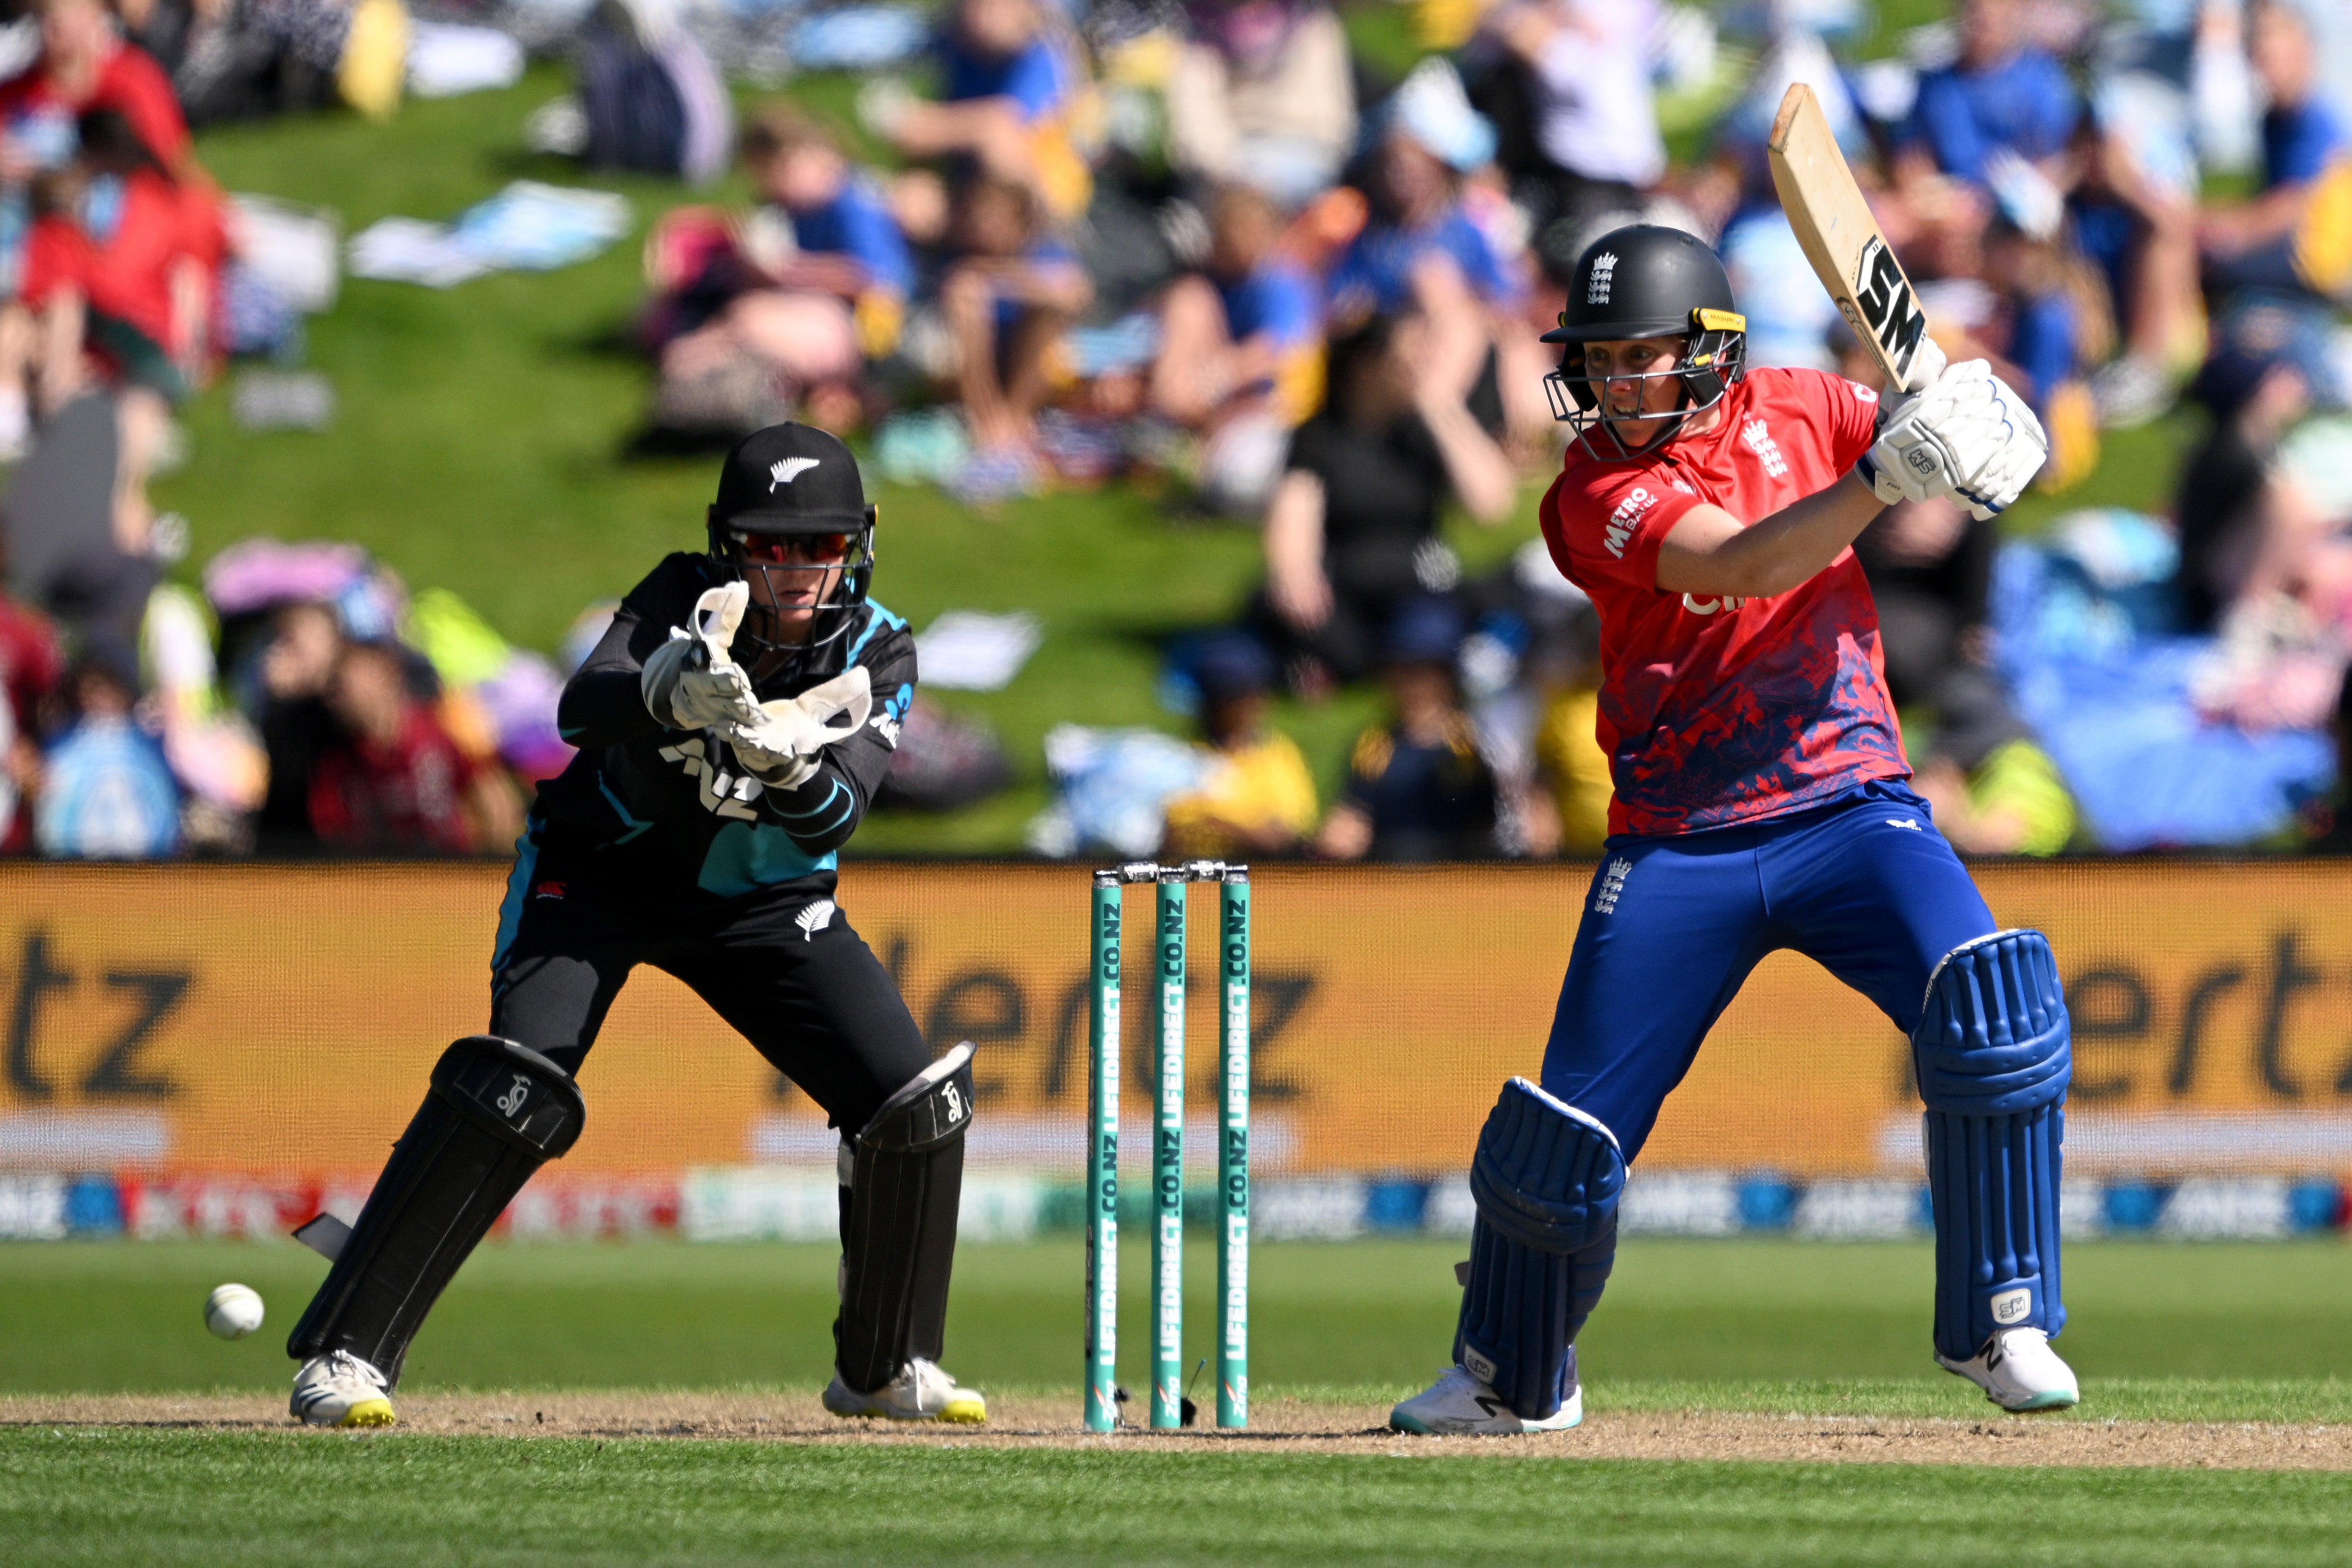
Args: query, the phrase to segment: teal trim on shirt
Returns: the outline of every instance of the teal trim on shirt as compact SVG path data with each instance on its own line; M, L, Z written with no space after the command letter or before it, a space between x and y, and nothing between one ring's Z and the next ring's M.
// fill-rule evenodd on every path
M836 867L838 858L833 852L813 857L783 830L771 825L732 821L722 826L708 848L697 885L720 897L735 897Z
M904 619L888 611L877 601L869 600L866 606L871 612L867 623L849 650L844 667L855 664L863 649L877 630L901 628L907 624Z
M517 934L523 907L535 870L539 851L537 835L540 824L536 818L527 820L524 830L517 842L517 859L501 904L491 965L494 978L504 965L506 956Z
M599 771L596 779L598 789L629 830L613 842L616 844L625 844L651 829L655 825L651 821L636 819L613 792Z

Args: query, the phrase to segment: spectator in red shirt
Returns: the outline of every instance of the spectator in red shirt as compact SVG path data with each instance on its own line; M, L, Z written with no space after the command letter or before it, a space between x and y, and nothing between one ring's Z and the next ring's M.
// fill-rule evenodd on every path
M352 851L460 853L501 850L520 833L521 808L511 784L502 774L467 757L430 708L407 693L398 651L384 643L361 643L345 650L330 687L329 706L343 727L344 737L323 754L312 777L309 805L314 831L330 846Z
M218 207L208 188L170 177L121 112L96 109L79 120L80 149L68 168L43 174L34 182L35 219L25 249L18 298L0 311L0 447L21 444L26 433L27 379L36 381L45 417L91 389L95 371L115 385L121 438L116 481L116 533L122 550L143 555L151 514L144 484L175 405L184 400L206 358L210 307L226 244Z
M187 127L168 78L150 55L124 42L103 0L45 0L41 6L43 52L29 70L0 86L0 182L21 185L41 171L58 166L72 152L72 122L86 110L106 108L122 115L165 169L180 178L196 174Z

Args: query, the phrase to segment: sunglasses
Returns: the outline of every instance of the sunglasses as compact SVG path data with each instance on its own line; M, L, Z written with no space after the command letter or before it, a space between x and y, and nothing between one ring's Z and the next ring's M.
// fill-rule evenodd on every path
M731 544L739 559L751 563L772 564L841 565L850 561L856 537L845 531L785 534L730 534Z

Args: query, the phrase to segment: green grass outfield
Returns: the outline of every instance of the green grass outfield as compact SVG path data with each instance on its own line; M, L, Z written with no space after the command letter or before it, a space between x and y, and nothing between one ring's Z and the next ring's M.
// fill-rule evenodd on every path
M1925 1245L1639 1239L1625 1244L1604 1305L1580 1342L1592 1407L1795 1409L1966 1417L1984 1409L1971 1387L1934 1367L1927 1347L1932 1261ZM638 1244L488 1247L467 1264L415 1345L406 1372L409 1389L820 1387L829 1375L835 1253L826 1246ZM2064 1289L2074 1318L2063 1343L2087 1391L2083 1417L2352 1421L2352 1249L2336 1242L2184 1245L2107 1242L2070 1247ZM293 1245L67 1243L0 1246L0 1394L279 1388L290 1375L282 1340L326 1266ZM1390 1400L1423 1386L1448 1357L1460 1242L1414 1240L1259 1245L1253 1257L1253 1385L1261 1393ZM961 1379L985 1389L1076 1395L1079 1375L1081 1251L1073 1240L963 1248L958 1264L947 1361ZM228 1279L253 1285L268 1303L265 1330L245 1342L213 1341L200 1324L204 1295ZM1139 1246L1122 1252L1123 1379L1142 1385L1148 1260ZM1208 1354L1214 1263L1199 1244L1187 1257L1191 1358Z
M1417 1457L782 1444L105 1430L46 1426L0 1428L0 1563L379 1563L858 1561L1462 1561L1465 1556L1647 1563L2254 1563L2352 1561L2352 1473L1517 1459L1504 1447L1448 1445ZM1979 1417L1988 1406L1926 1355L1929 1257L1924 1246L1634 1240L1582 1345L1591 1406ZM826 1247L651 1245L490 1247L473 1260L414 1349L407 1388L815 1388L827 1374L834 1260ZM2086 1405L2066 1419L2352 1422L2352 1249L2334 1242L2183 1246L2107 1242L2069 1249L2067 1351L2083 1376ZM289 1245L77 1243L0 1246L0 1394L283 1389L282 1339L324 1266ZM1420 1386L1446 1357L1457 1242L1262 1245L1254 1259L1254 1378L1257 1392L1386 1400ZM1067 1392L1076 1415L1081 1254L1076 1242L967 1248L960 1257L948 1360L963 1380L997 1392ZM223 1344L200 1327L204 1293L230 1278L262 1291L270 1314L260 1335ZM1211 1253L1190 1256L1194 1354L1207 1349ZM1127 1348L1142 1351L1144 1257L1125 1254Z
M0 1553L29 1564L529 1564L570 1568L605 1563L1329 1562L1672 1564L1714 1563L2095 1565L2185 1562L2209 1568L2344 1561L2352 1475L2305 1472L1984 1470L1961 1468L1533 1460L1459 1453L1407 1459L887 1447L861 1448L693 1442L99 1434L47 1428L0 1434Z

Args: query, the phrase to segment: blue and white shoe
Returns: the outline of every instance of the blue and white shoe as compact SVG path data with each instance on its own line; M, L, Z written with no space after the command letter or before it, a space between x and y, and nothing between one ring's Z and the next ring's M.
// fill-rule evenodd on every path
M332 1427L390 1427L396 1422L383 1375L369 1363L341 1349L307 1361L296 1376L289 1413L310 1426Z
M1985 1390L1989 1399L2007 1411L2021 1412L2072 1407L2080 1401L2077 1381L2068 1365L2051 1348L2043 1330L2028 1327L1998 1332L1976 1357L1961 1362L1937 1355L1938 1364L1952 1373L1970 1379Z
M1580 1425L1582 1415L1580 1385L1571 1390L1555 1415L1537 1421L1518 1416L1490 1385L1458 1364L1448 1368L1431 1388L1394 1406L1388 1424L1393 1430L1428 1435L1515 1435L1567 1430Z

